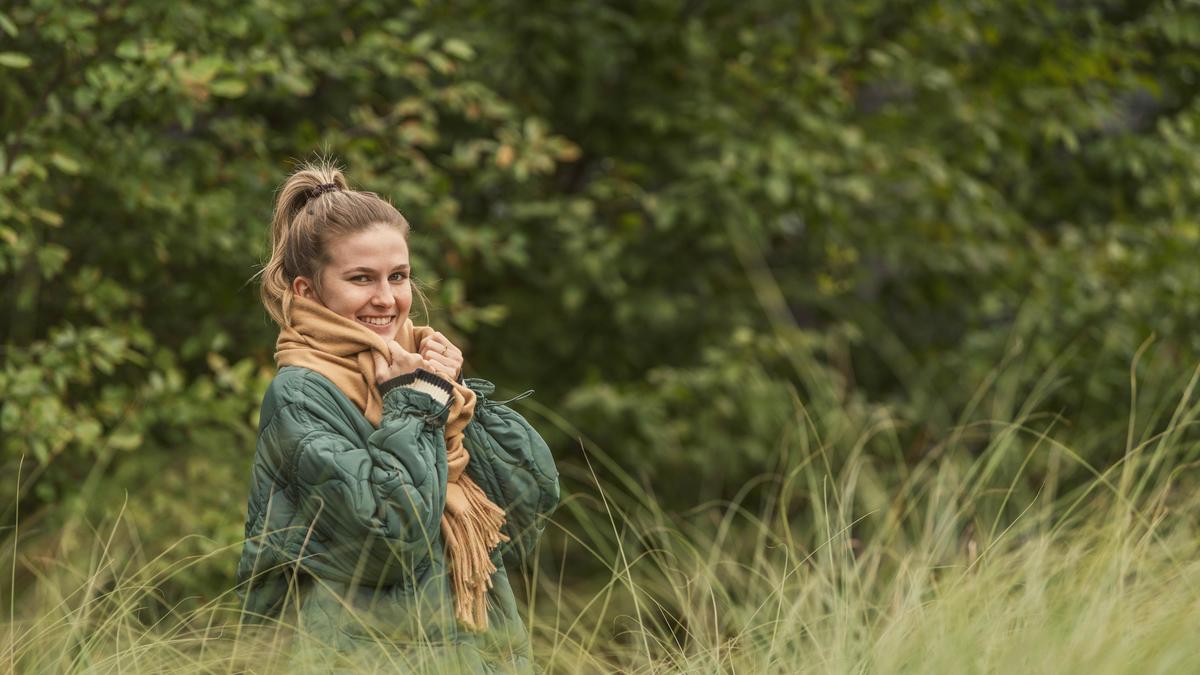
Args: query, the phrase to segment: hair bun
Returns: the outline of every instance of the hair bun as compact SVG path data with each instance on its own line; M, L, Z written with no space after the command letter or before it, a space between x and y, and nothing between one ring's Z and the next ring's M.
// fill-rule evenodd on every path
M311 197L314 198L322 194L340 189L336 183L322 183L311 190Z

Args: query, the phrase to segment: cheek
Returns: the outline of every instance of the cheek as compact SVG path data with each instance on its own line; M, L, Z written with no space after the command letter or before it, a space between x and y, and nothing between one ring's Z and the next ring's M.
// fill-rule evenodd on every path
M396 289L394 296L397 304L406 308L411 305L412 297L412 288L411 283L405 283Z
M362 307L371 301L371 295L367 293L362 293L361 289L353 286L341 288L341 292L337 294L337 307L330 307L342 315L352 316L359 311Z
M322 275L322 285L321 300L328 308L341 315L353 318L355 314L364 303L362 296L361 288L336 277L331 278L325 275L323 270Z

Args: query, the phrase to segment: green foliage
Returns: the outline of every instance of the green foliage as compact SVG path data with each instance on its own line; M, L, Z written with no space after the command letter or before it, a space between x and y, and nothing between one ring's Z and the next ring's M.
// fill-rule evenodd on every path
M884 418L896 422L866 449L900 476L965 428L1018 419L1065 440L1093 466L1106 466L1160 431L1200 354L1200 268L1193 261L1200 235L1200 14L1190 2L782 1L539 4L467 0L399 7L383 2L60 3L26 0L0 9L0 331L0 464L12 478L0 491L9 522L59 518L58 504L110 511L127 497L146 537L192 532L220 545L236 541L261 391L271 376L274 333L249 280L263 257L274 190L296 161L323 152L341 159L353 184L390 197L413 223L414 265L432 300L430 319L464 345L472 371L515 393L532 385L544 411L575 423L552 439L563 466L581 466L577 435L608 448L675 509L723 496L770 468L806 417L828 443L849 442ZM197 592L217 593L229 561L213 560L186 582ZM1130 362L1150 335L1156 339L1135 366L1141 382L1130 425ZM1031 458L1026 490L1056 467L1042 455ZM968 433L958 452L981 453L994 436ZM1060 469L1081 481L1087 472L1074 463Z
M695 470L729 478L719 442L737 428L744 457L763 457L790 421L775 416L774 428L729 422L728 399L735 396L744 422L796 384L803 399L819 395L809 371L826 367L842 398L861 395L904 413L908 451L919 454L953 425L973 419L1009 419L1047 371L1061 378L1037 405L1071 420L1089 440L1084 451L1099 464L1115 460L1123 446L1099 440L1123 433L1129 396L1128 364L1143 341L1156 335L1152 358L1143 359L1143 417L1181 386L1200 353L1192 326L1200 316L1200 274L1192 261L1198 236L1197 58L1187 49L1200 16L1186 3L865 2L843 3L648 3L525 13L514 3L490 3L474 39L502 56L483 61L504 93L527 104L580 145L582 153L560 182L580 197L579 214L551 212L530 264L540 273L526 294L502 290L513 319L525 327L542 323L547 299L559 295L570 339L522 342L515 356L502 326L478 342L520 375L542 355L538 381L568 381L569 415L596 415L586 427L633 460L675 456L655 430L678 423L690 426ZM773 333L793 350L792 364L759 372L763 357L734 345L739 329ZM743 369L744 379L775 382L750 398L744 397L725 366ZM695 404L661 417L683 377ZM1006 385L972 401L999 363ZM630 425L601 424L620 408ZM762 465L746 461L734 484ZM805 342L834 346L832 351L805 349ZM555 264L565 250L575 264Z

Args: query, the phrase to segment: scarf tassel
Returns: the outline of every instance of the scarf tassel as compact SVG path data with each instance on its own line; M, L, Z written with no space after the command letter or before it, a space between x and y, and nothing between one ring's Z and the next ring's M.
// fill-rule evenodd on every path
M455 483L448 484L446 508L442 520L442 530L446 541L455 600L455 616L468 628L474 631L485 631L488 627L486 593L493 586L491 577L497 570L489 554L500 542L510 539L499 530L505 524L505 512L489 500L483 491L471 479L464 475Z

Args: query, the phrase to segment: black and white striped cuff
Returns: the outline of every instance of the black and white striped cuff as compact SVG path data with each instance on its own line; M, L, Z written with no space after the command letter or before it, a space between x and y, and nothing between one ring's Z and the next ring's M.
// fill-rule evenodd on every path
M411 373L385 381L378 386L381 398L389 391L398 387L405 387L428 394L431 397L441 405L445 405L449 400L453 391L453 385L448 381L423 369L417 369Z

